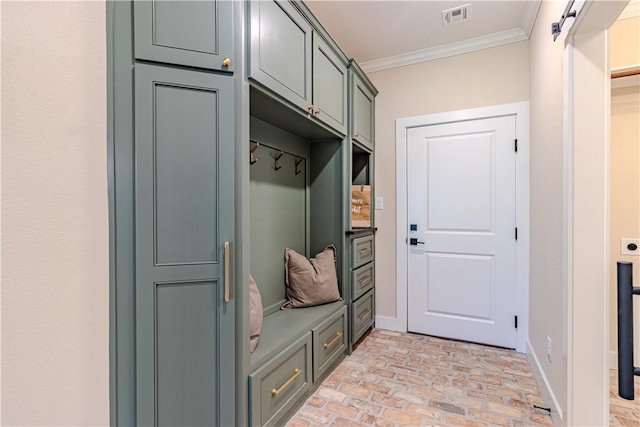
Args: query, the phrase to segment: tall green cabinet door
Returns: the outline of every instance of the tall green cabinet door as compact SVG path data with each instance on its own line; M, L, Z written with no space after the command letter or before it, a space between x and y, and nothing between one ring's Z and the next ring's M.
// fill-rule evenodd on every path
M249 77L282 96L295 105L305 110L309 110L312 103L311 81L312 65L312 28L309 23L292 4L287 1L260 0L250 2L250 30Z
M347 121L347 75L347 65L318 33L313 33L313 95L314 115L327 124L342 133L346 135Z
M374 133L375 111L374 107L375 95L355 73L353 73L352 96L353 110L352 114L353 126L353 138L365 146L372 150L374 149Z
M233 289L225 277L230 274L225 243L233 240L233 88L230 76L141 64L135 64L135 160L136 274L136 392L137 424L141 426L229 426L235 424L234 385L234 328ZM230 291L231 297L227 303L225 296Z
M233 53L233 32L232 1L226 0L134 0L134 51L136 59L147 60L217 70L232 71L234 62Z

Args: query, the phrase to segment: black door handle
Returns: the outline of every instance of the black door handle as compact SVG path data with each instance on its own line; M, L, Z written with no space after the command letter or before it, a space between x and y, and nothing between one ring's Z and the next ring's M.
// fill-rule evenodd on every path
M415 246L417 246L419 244L423 244L425 243L417 240L419 239L415 238L410 238L410 245Z

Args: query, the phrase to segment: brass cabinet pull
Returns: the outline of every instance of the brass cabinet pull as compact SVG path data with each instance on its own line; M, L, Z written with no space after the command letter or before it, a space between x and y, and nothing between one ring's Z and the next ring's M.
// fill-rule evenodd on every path
M358 138L360 136L359 133L355 133L354 136L354 138Z
M225 241L224 248L224 301L229 303L230 299L229 287L230 277L230 243Z
M343 335L342 332L337 332L336 336L329 342L328 343L324 343L324 348L327 349L333 346L342 336Z
M362 314L358 316L359 320L362 320L368 316L372 311L372 310L370 307L367 311Z
M276 396L286 389L292 382L294 382L297 377L301 374L302 370L297 368L296 368L293 375L280 387L276 390L275 388L271 390L271 395Z
M371 282L372 277L369 275L364 277L363 278L358 280L359 285L363 286Z
M314 113L317 117L320 113L320 109L316 109Z
M226 67L228 67L231 65L231 61L230 58L224 58L222 62L222 65Z
M313 112L314 108L314 106L312 103L308 108L308 110L310 113Z

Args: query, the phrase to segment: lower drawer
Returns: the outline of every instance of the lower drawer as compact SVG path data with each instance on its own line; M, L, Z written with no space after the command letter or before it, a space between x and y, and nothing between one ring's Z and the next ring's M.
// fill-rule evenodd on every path
M355 343L374 322L374 293L373 289L369 291L352 305L352 320L351 325L352 329L352 343Z
M370 289L373 288L375 282L374 277L374 272L375 270L373 261L372 262L357 269L352 272L352 300L356 300Z
M312 381L312 337L310 331L267 363L258 369L249 376L250 416L250 424L264 426L275 425L286 411L296 403L309 387Z
M347 307L343 306L339 311L324 321L312 331L313 335L313 344L314 358L313 362L314 368L314 382L318 380L325 371L338 359L344 354L347 346Z

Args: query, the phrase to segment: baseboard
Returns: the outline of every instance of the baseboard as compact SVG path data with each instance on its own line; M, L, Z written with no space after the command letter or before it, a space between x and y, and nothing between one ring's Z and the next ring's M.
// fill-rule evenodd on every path
M400 326L397 318L375 315L375 327L381 329L392 331L402 332L406 332L406 328Z
M532 368L533 374L536 381L542 397L545 403L549 405L551 409L551 416L553 424L558 426L564 424L562 423L563 417L563 413L551 386L542 368L538 358L529 340L527 338L527 348L528 350L527 357Z

